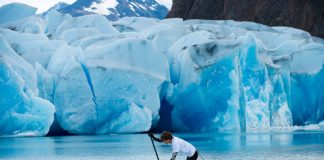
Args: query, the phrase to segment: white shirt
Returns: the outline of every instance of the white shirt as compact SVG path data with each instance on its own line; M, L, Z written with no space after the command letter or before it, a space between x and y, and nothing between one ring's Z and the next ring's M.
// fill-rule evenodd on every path
M173 153L178 152L184 153L187 157L192 157L196 151L195 147L191 144L180 138L173 136L172 143L172 147Z

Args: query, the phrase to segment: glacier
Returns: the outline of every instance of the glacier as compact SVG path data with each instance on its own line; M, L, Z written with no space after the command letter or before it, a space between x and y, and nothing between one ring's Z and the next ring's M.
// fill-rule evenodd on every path
M289 130L300 129L324 123L324 40L318 37L313 37L305 31L293 28L277 26L272 27L251 22L239 22L231 20L183 20L178 18L161 20L142 17L125 17L113 22L109 21L104 16L95 14L77 17L51 10L44 15L35 15L34 8L14 3L0 8L0 12L4 15L0 19L0 116L0 136L18 136L23 135L44 136L50 131L56 133L63 130L73 134L136 133L166 127L174 131L195 132L223 131L246 132L264 132L276 130ZM12 19L8 19L13 11L20 15ZM5 11L12 7L12 12Z
M159 117L158 112L160 104L159 96L162 84L169 79L169 74L168 63L166 57L157 51L150 42L144 39L137 39L132 38L128 39L122 39L105 46L94 46L83 51L84 54L78 59L72 58L66 62L66 65L60 74L55 90L54 103L57 108L56 114L61 125L65 129L73 133L82 134L93 134L120 133L139 132L149 130L152 125L156 125ZM65 92L68 87L71 92Z
M0 135L5 136L13 136L17 135L32 136L43 136L47 134L54 119L55 106L52 103L45 99L38 97L38 92L35 71L31 65L20 57L18 55L7 43L2 35L0 35L0 84L0 107L1 105L0 114L1 115L0 122Z

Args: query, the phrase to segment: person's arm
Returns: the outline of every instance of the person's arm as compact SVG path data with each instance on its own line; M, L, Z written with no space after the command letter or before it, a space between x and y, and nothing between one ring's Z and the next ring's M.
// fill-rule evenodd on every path
M172 156L171 160L175 160L178 153L179 152L174 152L172 155Z
M152 133L148 133L149 137L150 137L154 140L158 142L162 142L162 140L160 140L160 139L155 137Z

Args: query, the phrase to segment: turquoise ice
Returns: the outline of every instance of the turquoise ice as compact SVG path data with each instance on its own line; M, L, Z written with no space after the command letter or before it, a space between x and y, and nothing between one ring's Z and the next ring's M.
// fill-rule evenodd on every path
M135 133L147 131L151 129L169 129L188 132L224 131L245 132L266 132L276 130L294 130L304 126L311 126L319 129L324 120L324 73L323 69L324 59L324 40L301 30L287 27L272 27L251 22L238 22L230 20L183 20L178 18L161 20L139 17L126 17L114 22L109 21L102 15L90 15L75 17L52 10L43 15L35 15L35 9L21 4L11 4L0 8L0 55L1 77L0 86L1 90L0 109L1 118L0 126L5 128L0 135L46 135L48 131L59 132L63 130L75 134ZM12 18L13 11L19 16ZM13 10L7 13L8 8Z
M38 91L37 87L36 74L31 65L16 54L10 47L1 34L0 36L0 107L1 105L0 114L0 135L5 136L16 136L20 135L39 136L43 136L47 134L54 119L55 106L47 100L38 97Z

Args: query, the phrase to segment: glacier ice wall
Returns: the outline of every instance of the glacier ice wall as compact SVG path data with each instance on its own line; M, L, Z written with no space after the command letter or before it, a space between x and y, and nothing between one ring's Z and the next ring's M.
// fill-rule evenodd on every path
M0 135L5 136L16 136L21 135L38 136L42 136L46 135L54 119L55 106L48 101L37 96L38 92L35 71L29 63L25 61L12 50L1 34L0 37L0 108Z
M305 31L286 27L272 27L250 22L238 22L230 20L220 20L216 21L171 19L160 20L140 17L126 17L114 22L109 21L101 15L91 15L75 17L52 10L41 16L35 15L31 7L14 4L0 8L0 13L11 14L13 12L5 12L8 7L22 16L10 20L3 15L0 19L0 56L1 76L0 86L1 90L0 99L1 128L0 135L46 135L55 119L52 131L65 131L75 134L131 133L147 131L153 128L160 128L163 120L166 124L161 126L177 131L198 132L211 131L239 131L255 132L287 129L310 124L320 124L324 119L324 42L321 38L313 37Z
M293 55L291 63L291 110L294 112L293 117L295 124L301 125L306 124L315 124L320 122L324 120L324 110L323 106L324 102L324 95L323 91L324 87L324 71L323 67L324 55L323 56L324 47L323 45L315 44L308 44L303 46L303 50L299 51Z
M160 100L159 96L162 84L169 79L169 72L167 59L164 55L156 51L151 42L144 39L122 39L105 46L94 46L84 51L84 55L78 59L72 59L66 62L66 65L59 77L57 85L55 89L54 102L57 108L57 114L58 120L63 128L73 133L86 134L124 133L127 132L139 132L149 130L151 126L157 124L159 117L158 112L160 105ZM71 91L66 92L67 89Z

